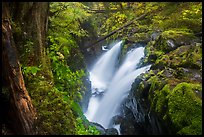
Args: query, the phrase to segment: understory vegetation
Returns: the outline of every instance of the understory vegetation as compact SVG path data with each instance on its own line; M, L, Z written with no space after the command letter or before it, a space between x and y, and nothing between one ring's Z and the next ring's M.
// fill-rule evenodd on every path
M46 56L37 58L33 51L39 51L36 43L23 29L25 26L19 22L12 22L14 39L19 39L18 45L22 45L17 49L19 52L20 63L25 84L37 114L34 125L36 134L45 135L98 135L103 134L84 117L80 103L88 89L83 80L89 76L87 69L86 58L86 53L88 48L84 48L84 41L91 43L132 21L131 24L105 39L102 44L105 45L119 39L125 41L121 54L125 54L131 47L132 43L146 43L145 54L141 66L152 64L150 71L143 75L144 81L138 84L141 93L146 91L145 82L150 85L146 99L150 102L150 109L158 114L167 124L172 134L189 135L202 135L202 35L202 2L49 2L48 24L47 33L45 39L45 50L41 51ZM3 95L8 99L8 89L4 88ZM134 20L143 14L147 14L142 19ZM36 60L40 60L38 64L32 62ZM134 89L136 93L139 89Z

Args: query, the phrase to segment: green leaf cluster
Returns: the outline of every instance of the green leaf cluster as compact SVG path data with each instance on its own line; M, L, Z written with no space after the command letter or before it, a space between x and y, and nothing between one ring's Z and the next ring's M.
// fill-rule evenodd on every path
M174 28L185 29L189 29L193 31L194 32L199 32L202 27L202 3L198 2L176 3L178 2L169 2L165 3L157 4L160 6L161 12L157 12L157 13L154 17L153 15L152 24L152 28L156 28L156 27L161 29L166 30Z
M23 67L22 70L23 74L26 75L34 75L35 76L37 72L41 70L39 67L33 66L29 66L27 67Z

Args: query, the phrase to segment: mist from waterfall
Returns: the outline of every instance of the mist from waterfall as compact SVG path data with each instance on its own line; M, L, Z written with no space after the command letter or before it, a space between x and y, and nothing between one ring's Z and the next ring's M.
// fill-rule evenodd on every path
M89 121L95 122L100 124L104 127L106 128L110 128L109 124L112 118L116 115L117 115L119 107L124 98L127 96L132 84L134 81L136 77L150 69L150 65L137 69L137 65L140 61L143 56L144 58L144 47L139 47L131 50L126 54L125 58L119 68L115 68L119 54L121 50L121 47L122 41L121 41L116 44L109 50L103 55L101 57L90 72L90 80L92 83L92 95L90 99L87 111L85 115Z

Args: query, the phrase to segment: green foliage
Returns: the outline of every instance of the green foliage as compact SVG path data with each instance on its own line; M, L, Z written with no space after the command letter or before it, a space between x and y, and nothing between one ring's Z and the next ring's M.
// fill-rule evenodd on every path
M26 67L23 67L22 72L24 73L22 74L29 75L34 75L35 76L37 72L41 70L41 69L35 66L30 66Z
M92 126L88 126L86 129L85 125L84 127L83 120L79 117L76 119L78 124L77 125L76 127L77 135L100 135L100 132L95 128L97 127Z
M73 42L73 35L80 36L78 37L87 35L86 31L81 28L80 26L80 22L87 20L90 15L86 10L86 6L79 2L54 2L50 4L50 10L53 15L49 18L51 23L51 28L50 26L49 34L51 34L55 37L60 38L58 37L62 37L62 39L66 41L65 39L70 40Z
M82 29L81 24L83 24L83 22L89 21L90 14L87 11L87 7L81 3L79 2L69 2L71 3L63 2L53 2L55 3L51 3L50 7L51 9L50 10L52 14L49 19L50 21L50 27L48 31L49 34L48 39L49 43L50 41L50 45L49 49L52 51L57 51L58 53L59 54L64 56L69 66L72 71L81 70L79 69L85 68L84 59L82 54L77 44L83 37L87 37L89 35L87 31L84 29Z
M77 44L75 36L79 38L87 35L86 31L80 28L80 23L87 19L89 14L85 12L85 6L82 4L77 2L67 3L60 3L51 3L50 7L51 15L49 19L50 23L48 33L48 37L49 44L47 49L47 53L50 59L51 63L51 67L53 78L48 80L40 74L32 78L28 76L28 86L34 106L37 110L38 118L35 123L37 128L38 134L70 135L71 134L96 134L100 133L93 127L89 126L85 128L85 125L82 121L88 122L84 116L80 107L78 104L82 97L82 93L84 92L85 88L82 79L85 75L84 70L86 66L79 66L83 59L82 55ZM24 67L23 71L26 75L30 73L34 75L41 70L36 67ZM78 57L74 59L80 59L81 62L77 63L68 63L67 59L74 61L73 54Z
M27 87L33 103L33 104L36 109L38 115L37 116L38 119L35 121L35 125L37 129L38 133L43 135L46 134L57 135L74 134L76 133L75 128L76 123L75 121L75 117L72 111L71 110L70 100L68 98L68 93L63 91L58 90L55 86L54 88L53 85L47 81L42 77L38 77L30 79L30 83L29 81Z
M65 56L57 50L56 47L56 45L58 44L54 43L50 46L49 56L51 60L51 64L52 70L54 77L55 85L59 90L63 91L67 91L70 97L75 100L80 101L81 95L81 93L80 93L83 89L82 77L86 75L85 74L83 70L79 70L75 72L72 72L69 67L66 63L66 61L63 57Z
M153 23L152 26L156 27L161 28L164 30L166 30L172 28L177 28L190 29L195 32L199 32L202 26L202 3L198 2L179 3L168 2L160 6L162 12L158 13L153 19Z
M120 27L126 23L127 19L127 15L124 15L126 14L119 12L115 12L117 13L111 13L109 14L109 18L105 21L101 28L104 32L103 32L100 34L98 35L105 35L114 30Z
M198 135L202 134L202 101L196 94L196 92L201 92L202 90L201 85L197 84L181 83L174 88L172 92L169 96L169 100L168 104L169 108L169 115L176 127L179 129L178 134L185 134Z

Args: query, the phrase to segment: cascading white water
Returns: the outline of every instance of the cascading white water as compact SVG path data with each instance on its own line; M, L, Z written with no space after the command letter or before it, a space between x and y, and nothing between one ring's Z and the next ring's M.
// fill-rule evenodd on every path
M116 68L115 67L117 59L118 56L121 48L122 41L121 41L117 43L107 52L97 61L92 70L90 73L90 81L92 81L92 89L93 89L97 88L99 91L99 93L101 89L102 91L106 89L107 85L110 81L114 73ZM95 91L93 90L92 90L93 92Z
M91 71L89 72L90 74L91 87L93 95L92 96L89 101L88 109L87 110L85 114L85 115L89 121L92 121L92 119L99 104L100 98L101 97L97 94L106 90L108 83L110 83L111 79L112 78L116 68L116 64L119 53L120 53L122 41L120 41L117 43L109 50L103 55L99 59L93 67Z
M117 44L105 54L99 60L95 65L93 69L90 73L90 79L94 88L98 88L98 90L103 91L105 90L105 92L101 94L94 94L90 99L88 109L85 115L89 121L95 122L101 124L104 128L109 128L109 124L113 116L117 115L118 110L119 106L123 100L128 94L128 90L129 91L134 80L137 76L146 71L150 69L150 65L143 67L139 69L136 69L137 65L142 57L144 57L144 47L140 47L132 50L128 52L124 61L115 74L114 72L115 72L113 67L115 66L120 49L121 42L119 42L117 46ZM103 61L103 66L99 66L101 65ZM110 72L105 72L108 70ZM109 54L114 54L114 57L113 55ZM100 75L99 73L98 71L100 71ZM107 56L109 57L104 57ZM103 60L106 59L105 61ZM108 68L111 67L113 68Z

